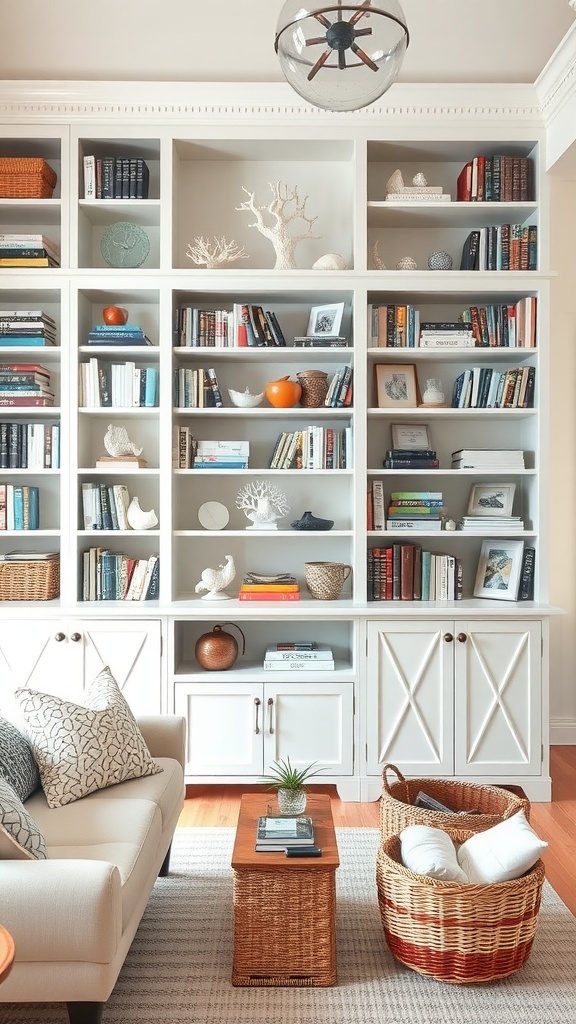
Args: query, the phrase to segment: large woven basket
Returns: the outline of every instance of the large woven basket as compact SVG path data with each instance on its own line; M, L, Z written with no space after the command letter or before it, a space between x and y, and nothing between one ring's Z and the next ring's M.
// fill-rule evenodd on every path
M417 795L421 791L448 807L458 815L457 827L475 832L483 831L522 810L529 820L530 805L528 800L509 791L495 786L484 786L464 781L426 778L405 778L396 766L387 763L382 770L383 790L380 800L380 829L382 839L398 834L407 826L417 824L435 826L445 829L456 825L453 814L413 806ZM388 777L393 772L396 776L396 781L390 781Z
M46 161L40 158L12 157L2 157L0 161L0 198L51 198L57 181L57 174Z
M530 954L536 929L545 871L541 860L521 878L500 883L486 884L465 884L445 881L414 873L400 863L400 837L392 836L383 842L378 853L376 874L379 906L386 942L395 958L418 973L452 984L485 983L510 975L522 967ZM474 834L471 830L445 829L456 843L461 843Z
M0 600L29 601L40 601L51 600L59 596L60 568L59 559L48 559L44 561L38 560L11 562L0 562Z

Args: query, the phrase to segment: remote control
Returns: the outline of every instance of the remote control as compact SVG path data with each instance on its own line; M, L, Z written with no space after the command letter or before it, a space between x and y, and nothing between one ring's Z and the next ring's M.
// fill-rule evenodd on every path
M286 848L286 857L318 857L322 855L322 851L320 847L314 846L303 847L299 846L294 846Z

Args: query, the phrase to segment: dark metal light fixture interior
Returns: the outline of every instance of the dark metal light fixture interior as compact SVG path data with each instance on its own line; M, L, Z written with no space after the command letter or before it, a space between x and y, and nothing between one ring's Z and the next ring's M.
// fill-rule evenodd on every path
M378 99L392 84L398 75L409 40L408 29L400 4L396 1L351 0L313 8L302 7L301 0L286 0L279 17L275 41L275 49L285 78L295 91L307 101L320 108L337 111L355 110L366 106Z

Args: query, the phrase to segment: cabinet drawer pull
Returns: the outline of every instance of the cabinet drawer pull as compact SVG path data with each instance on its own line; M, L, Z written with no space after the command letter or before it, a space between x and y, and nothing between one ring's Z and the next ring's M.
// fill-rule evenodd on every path
M80 641L82 638L81 634L77 632L75 632L71 634L71 640L76 643Z
M274 700L270 697L267 702L268 706L268 730L270 735L274 735L273 714L273 710Z
M445 635L444 633L444 638L445 642L449 643L453 642L454 636L450 633L446 633Z
M467 634L463 633L459 633L457 637L458 641L461 643L465 643L467 640Z
M254 698L255 712L255 727L254 731L256 735L260 735L259 718L259 711L261 703L260 698Z
M65 634L61 632L59 632L55 635L54 639L59 643L65 640Z

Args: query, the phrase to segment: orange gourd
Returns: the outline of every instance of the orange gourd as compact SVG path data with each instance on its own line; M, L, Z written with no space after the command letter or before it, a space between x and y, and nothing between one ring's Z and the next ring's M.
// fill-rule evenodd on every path
M294 406L299 400L301 395L302 389L300 384L290 379L288 375L277 380L267 383L265 390L266 396L271 405L280 408L286 408Z

